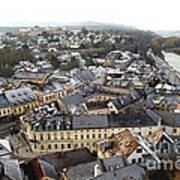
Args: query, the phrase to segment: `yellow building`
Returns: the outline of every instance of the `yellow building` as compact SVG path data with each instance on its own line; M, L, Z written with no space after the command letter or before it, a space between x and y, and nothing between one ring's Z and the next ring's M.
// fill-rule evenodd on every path
M36 95L30 88L26 87L27 88L21 88L14 90L9 90L2 94L0 94L1 105L0 108L0 117L3 117L13 115L13 116L22 114L28 110L32 109L39 106L40 105L38 97Z
M29 122L24 122L23 127L28 137L33 140L37 141L37 143L32 143L32 148L34 152L39 153L48 153L62 151L67 151L87 147L91 152L96 151L96 143L97 141L105 139L126 129L128 129L145 137L160 129L162 129L172 136L180 136L180 127L176 127L164 125L159 125L154 122L144 115L142 117L136 114L132 116L135 118L128 119L122 115L118 116L120 115L110 117L106 115L82 115L70 117L68 116L59 116L54 118L48 119L44 119L45 124L39 124L37 121L37 124L33 125Z

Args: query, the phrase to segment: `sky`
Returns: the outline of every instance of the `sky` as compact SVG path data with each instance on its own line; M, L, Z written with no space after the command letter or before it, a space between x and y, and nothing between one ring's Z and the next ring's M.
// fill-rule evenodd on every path
M128 25L133 26L140 29L149 30L180 30L180 23L179 19L180 15L180 0L48 0L6 0L0 2L0 26L26 26L41 23L49 23L50 26L52 22L53 23L76 23L86 21L90 21L112 23Z

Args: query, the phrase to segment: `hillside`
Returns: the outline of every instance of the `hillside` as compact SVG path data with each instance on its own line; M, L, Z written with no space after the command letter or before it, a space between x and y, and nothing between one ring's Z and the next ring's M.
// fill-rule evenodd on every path
M155 48L164 50L170 52L176 52L174 53L180 54L180 37L166 37L166 38L164 37L158 36L152 39L152 44Z

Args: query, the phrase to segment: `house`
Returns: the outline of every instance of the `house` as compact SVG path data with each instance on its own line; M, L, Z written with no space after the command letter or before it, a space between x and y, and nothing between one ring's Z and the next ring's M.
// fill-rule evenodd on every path
M80 180L89 179L93 179L100 176L106 174L104 173L115 171L124 168L126 165L126 160L124 156L118 156L120 157L102 159L97 160L90 162L85 163L76 165L76 166L69 167L65 173L66 178L69 180Z
M68 115L56 115L50 118L46 117L40 120L35 119L36 115L35 113L33 117L31 116L22 117L23 126L28 137L32 140L38 141L40 143L32 143L32 148L34 152L40 153L44 153L62 151L69 151L84 147L88 148L91 152L96 151L96 142L111 136L120 132L125 128L132 130L138 133L142 133L142 136L146 136L151 132L157 130L157 128L160 128L164 125L158 126L158 121L152 120L150 116L144 111L140 110L134 110L133 108L129 108L126 113L114 114L108 114L110 115L102 114L94 114L90 115L84 114L80 114L76 113L75 115L68 114Z
M115 157L123 155L129 156L136 148L139 144L135 138L133 136L130 131L126 129L126 130L123 131L115 135L104 140L99 141L96 143L97 153L98 157L101 158L106 158Z
M39 102L38 98L34 92L28 87L23 87L25 88L20 88L13 90L9 90L4 93L4 95L6 99L6 103L7 105L7 100L10 105L10 110L8 109L7 111L13 115L23 114L26 110L34 108L38 106L39 106Z
M144 98L143 94L140 94L142 93L135 91L137 92L133 92L126 95L120 96L116 99L112 100L108 103L108 107L110 108L110 111L116 114L117 114L131 107L132 106L133 106L142 102Z
M66 152L60 152L45 154L41 156L41 160L42 160L52 165L56 171L56 172L61 173L59 172L64 172L64 170L72 168L77 166L80 165L91 162L96 161L96 156L95 156L89 152L89 150L85 148L81 148L83 149L78 149Z

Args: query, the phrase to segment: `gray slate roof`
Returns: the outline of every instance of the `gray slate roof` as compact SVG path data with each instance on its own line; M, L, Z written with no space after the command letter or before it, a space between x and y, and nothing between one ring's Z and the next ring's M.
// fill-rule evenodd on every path
M109 123L110 127L138 127L155 126L157 125L145 112L141 109L137 111L137 110L133 108L129 108L125 113L126 114L120 113L116 115L110 115Z
M58 172L64 169L65 168L67 168L81 164L89 162L94 161L96 158L90 154L90 152L86 149L77 149L79 150L74 150L66 152L58 152L50 154L44 155L41 158L42 160L47 162L53 166L57 172Z
M106 115L81 115L79 116L74 116L72 120L72 128L75 129L94 128L108 128L109 126L108 120L108 116Z
M82 81L86 81L94 78L96 76L89 70L83 70L81 71L76 75L79 80Z
M162 117L162 124L175 127L180 127L180 113L175 113L164 111L155 110L155 111L158 115Z
M94 180L123 180L125 178L131 178L131 177L135 179L136 180L144 180L145 174L145 173L144 169L135 164L121 169L119 169L115 171L104 173L104 174L93 179Z
M157 123L157 126L160 122L161 124L162 117L158 115L158 114L153 111L149 109L147 109L146 112L149 117L156 123Z
M68 180L85 180L90 179L94 177L94 166L98 164L101 168L103 172L107 172L111 170L112 168L115 169L120 169L126 166L123 155L118 157L110 158L98 160L91 162L86 163L84 164L80 164L76 166L70 167L66 174Z
M39 73L25 72L20 72L16 73L13 77L13 78L18 79L29 79L38 80L42 80L46 74L47 73Z
M78 105L84 102L85 102L85 100L81 93L78 92L72 95L66 96L62 98L62 102L63 102L67 109L71 109L71 107Z
M29 102L35 100L37 100L37 96L35 94L31 89L32 88L26 87L25 88L21 88L14 90L9 90L5 92L5 95L11 105L15 105L24 103Z

